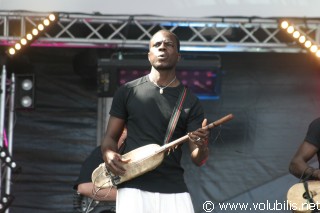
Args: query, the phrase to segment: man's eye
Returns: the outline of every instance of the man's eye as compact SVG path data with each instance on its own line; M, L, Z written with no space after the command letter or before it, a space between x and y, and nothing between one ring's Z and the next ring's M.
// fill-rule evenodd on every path
M170 43L166 43L166 46L173 47L175 45L173 43L169 42Z

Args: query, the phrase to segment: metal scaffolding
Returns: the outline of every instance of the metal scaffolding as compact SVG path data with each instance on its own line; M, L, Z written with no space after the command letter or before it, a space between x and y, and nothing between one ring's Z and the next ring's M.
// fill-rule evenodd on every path
M132 16L126 15L112 16L96 14L58 13L59 18L58 22L36 40L32 45L37 46L68 47L101 48L147 48L152 34L159 29L167 29L173 31L180 38L182 50L209 51L234 51L257 52L300 52L304 50L291 38L279 28L279 22L281 18L236 17L189 18L173 18L154 16ZM4 46L8 46L12 45L32 29L49 14L45 13L24 12L18 11L2 11L0 14L0 45ZM320 40L319 36L320 20L316 19L300 18L291 18L290 20L313 41L318 44Z
M1 72L1 88L0 92L1 96L0 117L0 164L1 162L0 177L0 212L9 212L8 208L15 197L11 194L12 174L12 170L17 168L15 163L12 159L13 130L14 110L15 86L15 76L13 73L10 81L7 80L7 73L4 65ZM10 92L8 101L6 101L7 94L8 90ZM5 125L5 121L7 121L9 125Z

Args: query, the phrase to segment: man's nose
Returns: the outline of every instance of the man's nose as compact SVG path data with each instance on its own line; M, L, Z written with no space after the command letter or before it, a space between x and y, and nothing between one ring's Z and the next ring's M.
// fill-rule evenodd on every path
M165 42L161 42L159 48L160 49L166 48L165 47Z

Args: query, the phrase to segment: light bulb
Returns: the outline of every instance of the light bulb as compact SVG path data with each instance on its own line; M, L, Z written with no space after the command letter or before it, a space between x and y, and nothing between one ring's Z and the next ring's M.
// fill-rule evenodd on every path
M21 85L22 89L27 91L31 89L32 89L33 85L32 81L30 79L26 79L22 81Z
M289 25L290 24L286 21L284 21L281 23L281 27L284 29L286 29Z

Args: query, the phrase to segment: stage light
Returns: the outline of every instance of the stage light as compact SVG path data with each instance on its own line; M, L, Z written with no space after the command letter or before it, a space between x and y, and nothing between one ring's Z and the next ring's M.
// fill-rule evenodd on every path
M17 168L17 164L13 161L12 157L9 153L7 149L8 148L0 147L0 156L1 162L5 163L5 164L13 170L16 170Z
M21 44L20 43L16 43L15 45L15 49L18 50L22 49L21 48Z
M15 50L14 48L10 48L9 51L9 52L10 55L14 55L16 51Z
M29 40L29 41L33 39L32 33L31 35L30 33L26 35L27 40Z
M56 15L54 14L50 14L49 17L50 22L51 21L55 21L56 19Z
M39 31L43 31L44 30L44 26L41 24L39 24L37 28L38 28Z
M310 48L312 44L311 41L307 40L304 44L306 48Z
M17 44L18 43L22 45L20 48L16 48L16 51L10 51L10 47L6 52L8 55L12 57L22 51L28 46L41 35L41 33L45 32L51 25L57 21L57 18L55 14L51 14L40 23L38 23L36 27L35 27L28 33L22 38L20 39L21 40L12 46L16 46Z
M289 26L287 29L287 32L290 34L294 32L294 27L293 26Z
M294 39L295 38L299 38L300 36L300 32L299 31L295 31L293 34Z
M310 48L310 51L314 53L317 52L318 48L316 45L312 45Z
M24 38L23 37L20 41L20 42L22 45L26 45L27 44L27 40Z
M21 99L20 103L22 107L27 108L29 108L33 103L32 98L31 100L30 96L23 96Z
M285 30L288 34L292 34L292 37L304 48L305 48L312 53L313 53L318 57L320 57L320 53L318 49L318 45L314 44L317 43L311 38L307 36L309 35L300 30L300 28L294 27L294 25L289 23L288 21L282 21L279 25L280 28Z
M34 75L32 74L17 74L16 77L16 86L15 93L16 91L15 100L15 108L18 109L33 109L35 104L34 102L35 96L35 82Z
M306 37L304 36L300 36L299 38L299 42L302 43L304 43L306 41Z
M283 21L281 24L281 27L284 29L288 28L289 24L287 21Z
M4 213L9 206L10 206L14 199L14 196L6 194L3 194L5 195L1 198L0 203L0 213Z
M39 32L37 29L33 29L32 32L33 35L36 36L40 33Z
M50 22L48 19L45 19L43 22L43 23L45 26L49 26Z
M30 79L26 79L22 81L22 87L23 89L29 91L27 90L31 90L33 86L33 83Z

